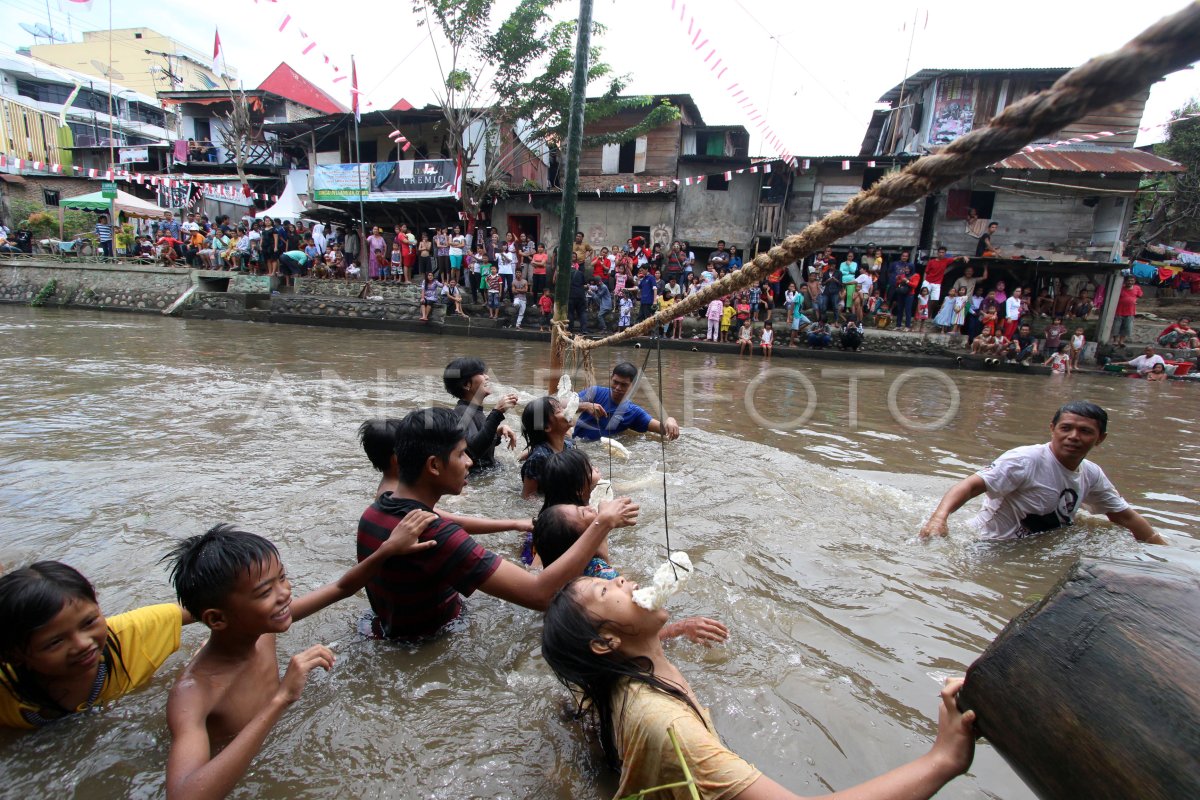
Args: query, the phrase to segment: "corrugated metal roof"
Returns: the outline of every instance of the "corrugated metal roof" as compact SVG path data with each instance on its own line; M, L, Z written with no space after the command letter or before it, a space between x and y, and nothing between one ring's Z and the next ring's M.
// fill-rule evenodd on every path
M1044 73L1056 79L1071 70L1067 67L1028 67L1018 68L1008 67L1006 68L956 68L952 69L938 68L923 69L908 77L904 82L907 92L911 92L913 88L927 83L932 80L942 76L977 74L1012 73ZM891 103L898 99L902 84L898 84L880 97L878 103Z
M1021 152L992 165L996 169L1036 170L1083 173L1153 173L1186 171L1185 167L1177 162L1137 149L1088 145L1073 145L1029 152Z

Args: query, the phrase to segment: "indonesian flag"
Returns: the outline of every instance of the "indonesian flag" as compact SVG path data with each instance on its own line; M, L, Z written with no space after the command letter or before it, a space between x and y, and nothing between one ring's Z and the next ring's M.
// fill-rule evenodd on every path
M361 121L361 113L359 99L359 94L356 69L356 64L352 56L351 92L352 96L352 110L354 114L356 123Z
M405 136L404 137L398 129L388 134L389 136L397 145L402 145L402 152L407 152L410 146L409 140Z
M732 180L732 173L731 171L727 171L725 172L724 173L724 178L727 182L728 181Z
M212 68L213 73L218 77L224 76L227 72L227 68L225 54L219 35L219 29L215 29Z
M850 169L850 160L843 160L841 163L841 170L846 171Z
M92 4L92 0L58 0L58 5L61 11L68 13L77 13L91 10Z

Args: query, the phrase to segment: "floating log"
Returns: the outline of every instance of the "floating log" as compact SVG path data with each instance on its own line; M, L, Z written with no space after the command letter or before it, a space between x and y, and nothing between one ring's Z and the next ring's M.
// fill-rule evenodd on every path
M1200 574L1182 567L1157 563L1082 558L1044 599L1013 619L968 671L958 704L977 713L977 728L1042 799L1137 800L1200 798Z

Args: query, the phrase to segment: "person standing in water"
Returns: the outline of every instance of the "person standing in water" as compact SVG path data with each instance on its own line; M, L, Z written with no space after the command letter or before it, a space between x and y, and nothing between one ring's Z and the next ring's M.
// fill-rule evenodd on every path
M1062 406L1052 417L1049 443L1015 448L1003 454L986 468L957 484L948 491L920 532L921 538L948 533L947 518L971 499L986 492L987 496L982 511L972 520L983 539L993 541L1021 539L1073 524L1076 510L1083 503L1128 530L1140 541L1161 545L1167 543L1120 495L1099 466L1085 459L1089 452L1106 439L1108 415L1102 408L1090 402L1076 401Z

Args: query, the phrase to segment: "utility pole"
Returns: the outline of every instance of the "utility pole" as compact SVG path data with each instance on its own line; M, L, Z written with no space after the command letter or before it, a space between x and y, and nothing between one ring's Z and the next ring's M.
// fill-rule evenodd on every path
M565 174L563 180L561 214L561 230L555 264L555 321L566 322L571 280L572 250L575 236L575 223L579 165L582 144L593 2L589 0L580 0L575 62L567 133ZM561 355L554 345L554 338L552 334L551 357L551 369L556 372L562 368Z

